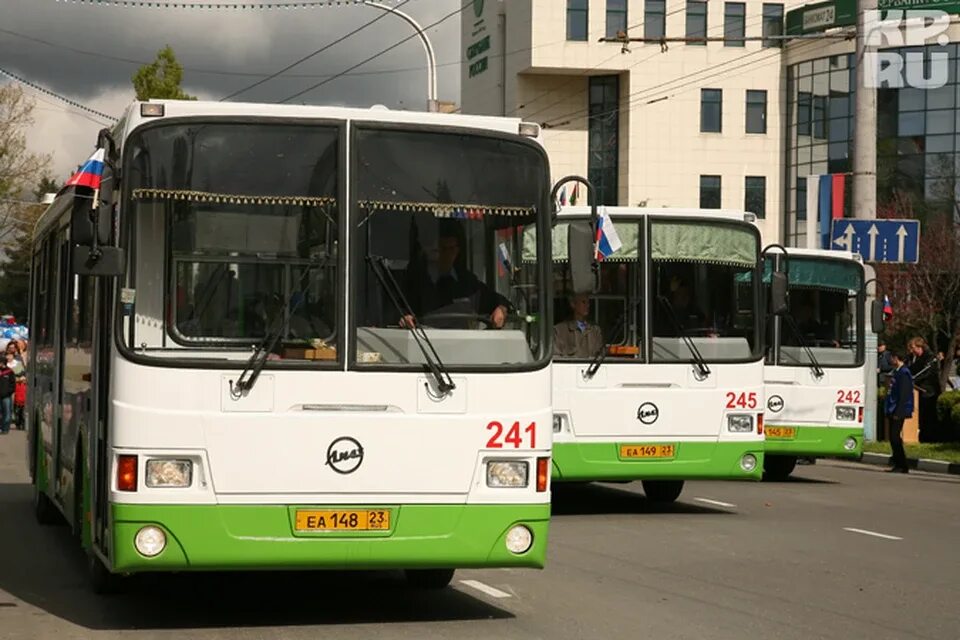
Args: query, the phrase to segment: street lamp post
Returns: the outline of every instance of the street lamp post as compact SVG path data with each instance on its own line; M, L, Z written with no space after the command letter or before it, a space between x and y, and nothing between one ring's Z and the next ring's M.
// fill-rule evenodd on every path
M439 109L437 95L437 83L436 60L433 47L423 29L417 21L408 14L393 7L369 0L363 0L362 4L389 12L403 19L415 30L421 41L427 57L428 73L427 100L427 110L436 113Z

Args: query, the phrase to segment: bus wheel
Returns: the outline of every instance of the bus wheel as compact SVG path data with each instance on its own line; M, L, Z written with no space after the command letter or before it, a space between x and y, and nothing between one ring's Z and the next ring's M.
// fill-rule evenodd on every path
M449 585L451 581L455 571L454 569L430 569L426 570L405 570L405 576L409 585L418 589L442 589Z
M59 524L62 522L62 518L56 506L50 498L38 487L34 484L33 489L34 493L33 500L35 517L38 523L45 526Z
M91 550L87 552L87 571L89 583L93 592L100 595L107 595L115 593L119 591L123 582L123 577L117 574L111 573L96 554Z
M763 480L784 481L794 471L798 459L794 456L786 456L766 455L764 461L764 471Z
M646 497L649 501L658 504L666 504L675 502L681 494L684 485L684 481L670 480L643 480L642 484Z

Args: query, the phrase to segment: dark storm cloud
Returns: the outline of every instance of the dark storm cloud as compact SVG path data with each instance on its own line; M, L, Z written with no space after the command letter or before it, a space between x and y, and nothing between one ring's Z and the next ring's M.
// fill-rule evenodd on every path
M0 66L96 109L116 116L133 97L130 79L140 64L151 61L161 47L170 43L184 68L184 89L204 99L218 99L251 84L382 14L379 10L364 6L270 11L207 11L92 6L54 0L0 0ZM424 109L426 97L425 55L416 37L347 76L335 80L298 98L295 102L365 106L379 102L393 108ZM287 97L346 68L412 34L411 28L397 17L386 15L372 26L277 78L241 95L234 100L274 102ZM37 129L30 138L35 151L56 151L55 167L76 165L76 152L88 149L69 149L80 130L93 136L99 126L58 105L54 99L38 96ZM440 66L438 80L440 100L459 100L459 67L452 63L459 58L459 16L455 16L428 31ZM425 26L458 9L462 0L412 0L402 7ZM400 0L384 0L385 4L398 5Z

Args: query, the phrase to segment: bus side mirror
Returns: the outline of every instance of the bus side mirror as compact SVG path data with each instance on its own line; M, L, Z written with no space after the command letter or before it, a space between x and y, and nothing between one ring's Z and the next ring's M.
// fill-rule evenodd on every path
M588 223L569 224L568 241L568 255L571 277L572 293L596 292L598 288L597 275L593 268L594 253L592 226Z
M871 317L871 329L873 333L878 334L882 333L885 327L885 322L882 305L879 300L872 300L870 309Z
M787 275L782 272L775 272L771 274L770 303L770 312L774 315L782 315L786 313L788 308L787 301L787 292L788 284Z
M125 254L124 250L116 247L104 246L98 248L95 252L91 246L75 244L72 249L72 266L75 274L80 275L107 277L113 277L123 275L125 270Z

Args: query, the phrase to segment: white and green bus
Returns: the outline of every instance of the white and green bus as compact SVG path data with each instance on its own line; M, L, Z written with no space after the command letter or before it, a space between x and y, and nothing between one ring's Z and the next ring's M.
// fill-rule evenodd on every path
M867 385L876 383L875 358L865 353L865 326L868 313L872 315L872 329L878 328L882 321L876 302L868 299L866 283L872 273L857 254L832 250L788 248L786 253L771 251L766 256L765 282L769 282L771 272L786 273L788 284L788 313L772 317L767 332L768 349L765 370L766 399L765 424L766 439L765 478L781 481L793 472L798 458L832 457L855 458L861 456L864 433L864 411L867 401Z
M764 407L761 293L758 276L761 266L760 236L750 214L722 211L609 207L600 209L614 224L623 246L591 268L597 236L586 207L561 208L553 234L553 300L556 323L553 360L554 442L552 471L554 482L642 480L648 499L670 503L680 495L685 479L760 479L763 462L762 412ZM532 259L537 246L530 236L528 261Z
M537 126L514 119L363 109L176 101L133 103L115 129L99 134L107 165L99 194L73 186L59 195L35 228L31 301L35 361L30 368L29 453L37 516L43 523L65 518L87 551L96 589L113 587L119 574L158 571L276 569L404 569L414 585L440 588L462 567L543 567L550 510L551 393L549 311L542 292L549 278L550 171ZM524 228L538 229L543 241L525 248L542 258L540 268L518 272Z

